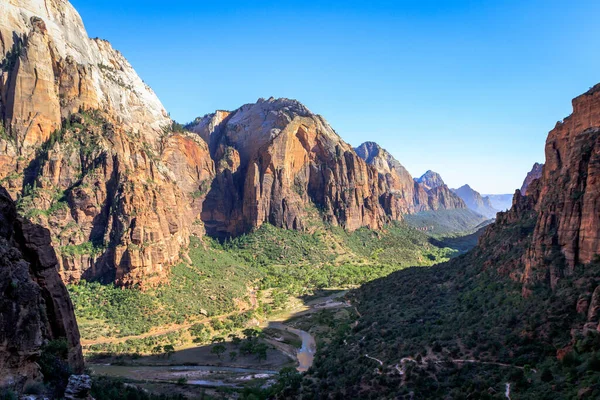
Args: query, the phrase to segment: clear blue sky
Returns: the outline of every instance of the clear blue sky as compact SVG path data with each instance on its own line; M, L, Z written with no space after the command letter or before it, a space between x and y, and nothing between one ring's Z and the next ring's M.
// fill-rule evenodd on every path
M396 1L260 1L195 1L115 0L95 1L71 0L82 16L90 35L107 39L128 58L144 80L154 88L172 117L183 123L217 109L233 109L264 96L297 98L314 112L323 115L346 141L355 146L366 140L375 140L397 157L415 177L430 169L438 171L452 188L466 183L483 193L513 193L535 161L544 160L544 143L548 131L571 112L571 99L600 81L600 23L600 2L592 0Z

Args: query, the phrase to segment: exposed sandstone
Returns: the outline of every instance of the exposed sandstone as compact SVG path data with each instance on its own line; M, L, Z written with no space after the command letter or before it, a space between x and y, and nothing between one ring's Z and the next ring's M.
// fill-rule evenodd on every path
M295 100L272 98L243 106L231 113L216 113L197 120L189 128L208 141L216 165L217 177L207 197L203 214L203 220L209 233L220 236L236 235L267 222L277 226L292 229L307 229L309 207L318 207L324 219L330 223L351 230L364 226L374 228L381 227L387 217L379 204L379 193L376 171L365 163L333 130L323 118L310 112L307 108Z
M417 182L423 185L425 189L430 190L437 187L445 185L445 184L440 174L431 170L429 170L420 177L413 179Z
M173 131L167 113L153 92L137 75L127 60L106 41L88 38L80 17L67 0L9 1L0 2L0 62L2 66L0 82L0 177L13 195L24 195L22 209L39 223L49 228L59 256L60 273L65 282L76 282L80 279L96 279L128 285L158 284L166 275L169 266L177 262L192 233L203 235L203 226L199 219L205 194L214 175L214 167L206 143L195 135Z
M391 154L374 142L365 142L355 149L356 153L377 171L379 176L380 201L386 213L396 220L401 218L403 214L434 210L465 208L463 201L451 191L443 181L440 175L430 170L419 179L414 179L399 161L394 158Z
M554 285L562 276L571 274L576 265L590 263L600 252L600 175L600 86L597 85L589 91L573 100L573 114L557 124L549 134L546 144L546 161L539 183L539 193L537 202L535 207L539 215L533 238L533 245L527 254L525 276L526 280L532 282L547 279ZM532 190L530 185L527 194L529 195Z

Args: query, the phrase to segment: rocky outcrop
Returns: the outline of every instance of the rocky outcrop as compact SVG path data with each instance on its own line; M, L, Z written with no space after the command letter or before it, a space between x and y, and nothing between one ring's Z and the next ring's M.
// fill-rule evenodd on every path
M409 172L391 154L374 142L365 142L355 149L356 153L370 165L374 167L379 176L379 183L382 193L380 201L387 214L398 220L404 214L425 211L432 211L461 208L465 208L464 204L444 183L440 175L430 170L419 179L413 179Z
M102 109L115 116L124 128L141 134L148 143L154 144L161 129L170 122L167 114L159 100L148 86L140 79L126 59L107 42L99 39L89 39L79 15L67 0L58 0L50 2L42 0L12 1L0 2L0 57L3 61L0 83L0 109L9 137L15 141L20 155L26 155L47 140L52 132L60 127L61 119L80 109Z
M535 208L539 215L533 236L533 243L526 257L525 281L530 282L548 280L554 285L562 276L571 274L576 265L590 263L600 252L600 158L600 85L597 85L586 93L573 100L573 113L562 121L550 132L546 144L546 161L539 181L539 189L533 190L532 185L527 189L527 195L535 195L531 192L539 191Z
M510 267L502 267L524 284L523 293L528 296L532 285L543 282L555 287L559 280L572 274L577 265L584 265L596 260L600 252L600 211L598 207L600 194L600 85L573 100L573 113L562 121L549 133L546 143L546 163L535 168L542 171L541 178L529 181L526 197L519 190L513 199L513 207L505 213L499 213L495 224L487 230L478 248L492 252L493 247L497 253L503 250L493 239L512 229L520 232L524 230L524 215L528 215L527 221L532 221L528 238L529 243L517 252L512 251L514 261ZM579 308L583 311L590 302L582 297Z
M0 121L0 177L13 196L20 195L20 211L49 229L59 257L59 271L65 282L76 282L83 278L134 286L154 285L165 278L169 266L177 262L192 233L203 234L200 218L204 197L214 176L214 167L206 143L195 135L185 133L171 122L161 103L149 87L140 79L126 59L106 41L88 38L80 17L67 0L0 1Z
M67 387L66 388L64 396L65 400L94 400L90 394L92 383L90 376L86 375L71 375L69 378Z
M230 113L218 112L198 119L187 127L207 141L216 167L216 177L206 197L202 217L208 234L223 237L236 235L267 222L287 229L306 229L311 215L319 214L326 222L352 230L362 227L380 228L387 218L379 203L380 190L375 170L367 165L335 132L323 118L310 112L307 108L295 100L270 98L246 105Z
M524 181L520 190L521 195L525 195L527 194L527 190L530 184L535 180L541 178L543 171L544 164L535 163L532 168L532 169L527 175Z
M464 185L461 187L453 190L465 203L467 207L480 214L488 218L495 218L498 211L492 205L490 198L481 196L481 194L473 189L468 185Z
M433 171L429 170L420 177L415 179L415 181L421 184L428 190L441 186L445 185L441 175Z
M37 362L43 345L49 341L64 338L68 346L68 363L74 372L79 373L83 372L83 360L79 338L79 334L72 304L67 291L58 274L58 261L51 245L50 234L47 229L30 223L17 216L17 210L6 190L0 186L0 290L2 294L0 298L0 387L8 386L22 389L26 382L39 381L43 378Z

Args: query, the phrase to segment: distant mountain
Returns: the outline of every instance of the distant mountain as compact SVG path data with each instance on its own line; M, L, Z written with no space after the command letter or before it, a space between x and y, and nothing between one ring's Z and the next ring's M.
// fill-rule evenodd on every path
M391 210L388 214L394 218L399 218L399 214L410 214L425 211L431 211L467 208L463 201L445 185L440 176L434 172L428 171L428 180L423 177L414 180L409 172L387 151L374 142L366 142L354 149L357 155L378 172L380 181L387 187L386 193L379 197L385 210ZM429 183L428 185L420 183L421 180Z
M541 178L543 170L544 164L541 164L536 162L533 166L532 169L527 175L520 190L522 195L526 195L527 190L530 184L535 180Z
M481 194L473 189L469 185L465 185L457 189L452 190L464 201L468 208L477 212L489 218L495 218L498 211L497 209L493 207L490 198L481 196Z
M488 197L490 200L492 207L500 211L505 211L511 208L512 204L512 201L514 194L482 194L483 198Z
M445 185L445 184L441 176L436 172L429 170L419 178L415 178L415 181L423 185L428 189L432 189L441 186Z

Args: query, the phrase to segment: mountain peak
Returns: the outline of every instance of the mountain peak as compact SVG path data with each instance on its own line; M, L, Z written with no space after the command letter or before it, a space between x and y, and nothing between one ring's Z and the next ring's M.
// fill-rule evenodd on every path
M270 97L268 99L260 98L254 103L250 103L243 106L240 109L246 108L255 110L257 108L267 112L272 111L278 111L306 117L314 115L306 106L296 99Z
M426 188L431 189L445 185L445 183L442 178L440 174L431 170L429 170L419 178L415 179L416 182L423 184Z
M491 201L489 197L483 197L482 195L467 184L465 184L459 188L453 190L465 203L467 207L489 218L494 218L498 211L498 210L493 207Z
M369 164L373 161L373 159L383 153L390 154L375 142L367 141L355 148L355 152Z

